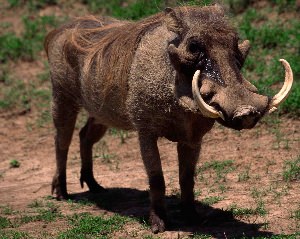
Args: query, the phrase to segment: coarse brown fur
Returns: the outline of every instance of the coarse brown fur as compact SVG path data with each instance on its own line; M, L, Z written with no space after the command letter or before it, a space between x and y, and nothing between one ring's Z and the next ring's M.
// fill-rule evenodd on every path
M64 44L63 53L68 63L73 67L82 67L82 73L88 77L89 74L96 74L106 79L105 84L102 89L104 94L108 94L114 85L113 81L118 80L119 89L122 89L122 96L125 97L127 92L127 78L134 55L140 40L146 32L162 24L163 19L160 13L138 22L120 21L109 18L98 18L91 16L77 18L71 26L67 25L50 33L45 40L45 48L47 52L48 45L52 38L66 30L69 31ZM82 62L76 62L75 58L80 56ZM110 71L102 70L106 68L112 69ZM120 61L124 64L119 64Z
M178 142L179 178L183 213L190 219L197 219L193 192L195 168L199 156L202 138L212 127L216 120L202 116L194 100L191 87L192 77L196 70L200 70L200 92L207 103L212 105L218 110L223 112L224 120L217 120L223 124L234 129L252 128L263 115L268 105L268 98L257 94L254 86L243 78L240 71L250 47L248 42L238 44L238 36L234 28L229 25L220 6L215 5L206 7L181 7L173 9L166 9L164 13L160 13L137 22L121 21L110 18L98 18L91 16L77 19L49 33L45 41L45 47L49 61L53 93L53 119L56 130L55 142L56 154L56 171L52 184L52 191L55 191L58 198L68 198L66 183L66 162L78 111L83 107L89 114L89 119L80 132L80 151L82 162L80 182L82 186L85 182L92 192L104 191L102 187L97 183L93 175L92 147L104 134L108 127L112 127L138 131L141 154L149 180L151 205L150 210L150 222L153 232L161 232L165 230L166 214L164 201L165 185L157 142L159 136Z

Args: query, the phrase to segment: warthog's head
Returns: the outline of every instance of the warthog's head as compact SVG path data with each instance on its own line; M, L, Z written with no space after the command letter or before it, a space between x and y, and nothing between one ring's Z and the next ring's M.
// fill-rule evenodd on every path
M280 60L285 69L286 75L284 84L280 92L272 98L258 94L256 87L244 78L241 73L241 69L244 63L250 48L250 43L246 40L240 43L236 31L226 23L223 10L219 5L200 8L189 7L174 9L166 9L167 19L167 27L178 35L169 45L168 50L171 61L177 72L176 89L176 93L180 103L190 109L197 108L204 116L217 119L221 124L238 130L253 127L263 115L273 112L278 106L287 96L291 88L293 78L291 69L287 61Z

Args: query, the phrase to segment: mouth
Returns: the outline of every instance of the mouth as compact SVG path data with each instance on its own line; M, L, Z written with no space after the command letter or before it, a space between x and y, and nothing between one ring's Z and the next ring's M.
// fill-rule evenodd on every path
M217 118L217 122L226 127L229 128L236 130L251 129L256 125L260 118L256 117L255 117L244 120L234 120L236 119L230 120L225 120L225 121L219 118L218 120Z

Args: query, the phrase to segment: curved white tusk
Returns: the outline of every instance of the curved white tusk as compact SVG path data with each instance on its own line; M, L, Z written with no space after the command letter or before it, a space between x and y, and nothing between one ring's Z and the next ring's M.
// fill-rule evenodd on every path
M225 120L223 115L222 112L218 111L213 107L205 103L200 94L198 83L198 79L200 75L200 70L197 70L194 75L193 77L192 84L192 90L194 98L195 99L201 113L205 116L211 118L219 118L219 117Z
M281 103L286 99L291 89L293 82L293 73L291 68L288 62L284 59L280 59L280 61L282 64L285 70L285 80L284 84L281 89L272 99L270 103L268 113L271 113L276 110Z

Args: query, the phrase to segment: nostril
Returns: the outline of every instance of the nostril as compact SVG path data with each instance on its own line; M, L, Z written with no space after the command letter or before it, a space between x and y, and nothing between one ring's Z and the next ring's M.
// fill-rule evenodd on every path
M255 126L255 125L258 121L261 115L261 113L256 110L241 110L241 109L238 111L236 111L232 119L234 125L238 126L237 127L242 129L242 128L246 129L247 128L251 128Z

